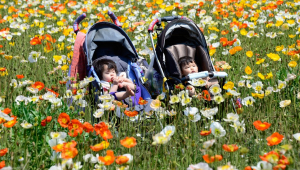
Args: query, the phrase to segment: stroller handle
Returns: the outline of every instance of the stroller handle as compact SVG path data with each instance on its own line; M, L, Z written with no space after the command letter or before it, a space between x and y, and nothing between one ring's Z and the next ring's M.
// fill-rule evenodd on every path
M153 32L153 29L155 25L156 25L160 26L161 22L161 21L166 22L171 21L175 19L181 19L179 18L184 19L191 21L192 21L192 20L184 16L165 16L165 17L154 19L151 23L148 28L148 32L150 33Z
M154 31L153 30L154 26L158 23L160 23L160 19L154 19L150 24L148 28L148 32L150 33Z
M73 25L73 29L75 33L76 35L79 30L79 26L78 26L81 21L86 17L86 14L84 13L82 14L75 20Z
M119 27L122 27L118 19L112 11L108 11L108 15L109 15L111 19L114 23L116 25Z

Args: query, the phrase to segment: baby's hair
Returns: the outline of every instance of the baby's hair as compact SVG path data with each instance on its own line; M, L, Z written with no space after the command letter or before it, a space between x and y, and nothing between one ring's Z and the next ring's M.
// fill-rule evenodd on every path
M104 65L107 65L109 71L110 70L112 69L115 70L116 74L118 73L116 64L113 60L107 59L97 59L99 60L95 60L93 63L93 66L100 80L102 80L102 74L104 70Z
M183 56L185 57L181 57L178 61L178 63L181 69L185 66L189 64L190 63L191 63L195 62L193 58L189 56Z

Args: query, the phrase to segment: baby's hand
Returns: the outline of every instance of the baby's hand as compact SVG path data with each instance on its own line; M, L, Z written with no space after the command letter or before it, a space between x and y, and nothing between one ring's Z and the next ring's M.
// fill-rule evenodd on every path
M188 93L189 91L189 96L193 96L195 93L195 88L192 86L188 85L187 87Z
M120 81L118 77L114 77L113 76L112 81L114 85L118 85Z
M119 78L119 80L121 83L125 81L125 78L121 76L117 77Z
M134 96L134 94L135 94L133 90L132 91L128 85L125 85L127 95L130 96Z
M119 82L118 86L119 88L123 88L125 84L123 83L125 82Z

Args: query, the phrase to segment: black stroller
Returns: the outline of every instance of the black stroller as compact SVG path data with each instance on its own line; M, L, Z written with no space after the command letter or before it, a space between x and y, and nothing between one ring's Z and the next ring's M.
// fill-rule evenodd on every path
M160 18L153 20L149 26L148 31L150 35L153 49L156 60L154 67L156 70L160 70L161 75L164 79L164 89L167 91L172 90L176 84L183 83L196 78L203 78L210 77L211 79L218 78L225 78L228 74L224 72L216 72L209 55L206 42L203 34L195 23L191 20L185 17L179 16L168 16L166 17ZM179 59L184 56L188 56L192 57L195 61L199 69L198 73L189 74L189 75L183 78L178 62ZM162 30L157 39L157 44L155 48L152 36L154 25L158 26L157 30ZM162 22L169 22L163 30L160 27Z

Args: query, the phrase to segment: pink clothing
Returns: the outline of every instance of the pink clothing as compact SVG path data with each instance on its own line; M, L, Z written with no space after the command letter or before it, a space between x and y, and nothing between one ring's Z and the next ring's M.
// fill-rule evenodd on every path
M82 33L83 32L78 32L76 38L74 45L73 56L71 65L70 69L71 68L69 76L72 77L77 77L77 72L79 75L79 80L83 80L85 78L86 74L86 68L87 62L85 54L83 48L83 44L85 40L86 34ZM73 81L72 83L74 83Z

